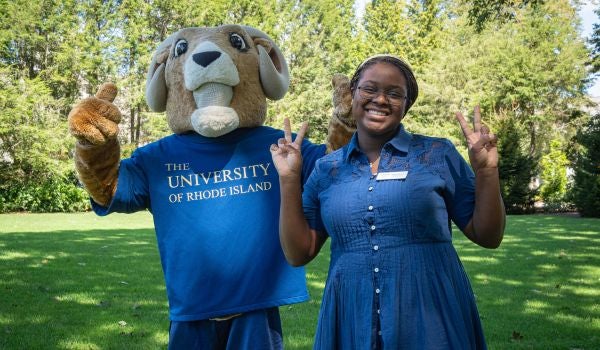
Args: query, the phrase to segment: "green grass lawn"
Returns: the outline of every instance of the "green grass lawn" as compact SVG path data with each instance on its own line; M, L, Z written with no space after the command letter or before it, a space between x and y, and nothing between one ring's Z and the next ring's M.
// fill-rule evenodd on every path
M20 214L0 215L0 349L157 349L166 347L168 323L166 295L151 218L147 212L130 215L112 214L104 219L86 212L82 214ZM472 282L490 349L600 349L600 220L558 216L510 216L503 245L497 251L479 248L456 233L455 245ZM308 282L312 298L311 302L281 307L287 349L310 349L328 266L328 249L326 245L319 257L307 267Z

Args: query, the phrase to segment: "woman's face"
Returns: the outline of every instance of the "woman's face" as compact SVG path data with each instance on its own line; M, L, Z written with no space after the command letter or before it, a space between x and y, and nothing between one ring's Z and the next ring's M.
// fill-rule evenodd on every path
M353 94L352 109L352 114L356 121L359 132L367 133L371 136L389 136L395 132L404 115L406 105L407 87L407 83L403 73L398 68L391 64L383 62L379 62L369 67L364 70Z

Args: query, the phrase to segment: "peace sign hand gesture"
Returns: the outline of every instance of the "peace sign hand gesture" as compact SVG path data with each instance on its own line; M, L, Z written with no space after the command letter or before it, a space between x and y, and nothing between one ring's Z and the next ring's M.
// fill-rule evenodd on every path
M284 138L280 138L277 145L273 144L271 145L270 150L274 164L278 172L281 179L287 178L295 181L301 177L302 165L301 145L308 126L307 122L303 123L294 140L292 142L292 133L289 118L284 118Z
M459 122L468 145L468 152L471 165L475 173L479 170L486 168L498 168L498 163L497 136L491 133L488 127L481 122L480 108L477 105L474 109L473 126L473 130L470 129L462 113L458 112L456 114L456 118Z

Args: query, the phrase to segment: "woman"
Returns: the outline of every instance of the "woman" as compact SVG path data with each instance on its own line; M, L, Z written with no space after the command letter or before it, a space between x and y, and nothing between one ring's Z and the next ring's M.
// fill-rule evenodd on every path
M280 177L281 193L280 240L287 259L293 266L305 265L317 255L326 239L331 237L331 262L321 307L314 349L482 349L486 346L471 287L451 241L451 219L469 239L482 247L497 248L502 240L505 217L499 186L496 138L481 122L479 109L475 107L472 131L461 114L456 115L467 141L472 170L448 140L407 133L400 122L418 95L418 85L409 66L397 57L382 55L369 58L359 66L351 81L352 112L357 124L357 132L345 147L319 160L302 193L300 182L301 158L300 147L307 125L303 126L292 143L289 122L285 125L286 137L271 147L272 156Z

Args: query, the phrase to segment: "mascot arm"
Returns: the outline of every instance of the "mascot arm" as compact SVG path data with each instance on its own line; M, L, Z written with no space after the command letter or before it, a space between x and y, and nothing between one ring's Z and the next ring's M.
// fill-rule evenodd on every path
M120 148L117 137L118 133L118 124L122 118L119 110L112 102L116 96L118 90L114 84L106 83L101 86L95 96L83 100L73 107L69 115L68 120L70 133L77 139L75 147L75 166L81 182L94 201L103 206L110 204L116 190L120 157Z
M333 113L329 124L326 144L328 153L344 146L349 141L356 129L356 124L351 112L352 102L352 97L350 89L350 81L347 76L340 74L335 74L332 79L333 91Z

